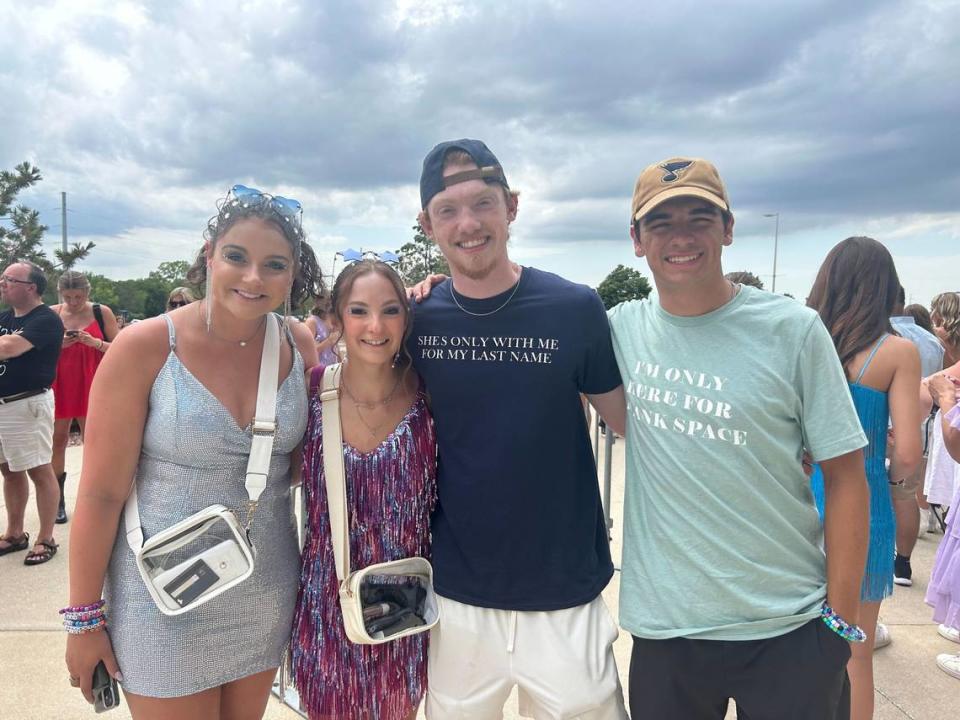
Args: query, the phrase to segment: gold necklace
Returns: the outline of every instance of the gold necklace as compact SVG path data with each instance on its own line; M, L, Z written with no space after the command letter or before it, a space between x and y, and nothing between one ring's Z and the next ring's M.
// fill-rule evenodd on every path
M387 406L393 399L399 387L402 377L399 373L393 387L388 395L383 399L372 401L364 401L357 399L350 389L346 381L346 373L344 372L341 377L341 383L347 395L353 403L356 409L358 418L368 431L374 440L378 437L377 431L381 428L386 421L386 419L375 425L371 425L364 417L360 408L365 408L372 411L379 406ZM346 363L343 368L346 369Z
M260 331L266 322L266 315L264 315L261 321L257 326L254 332L250 336L245 339L239 340L227 339L220 336L214 331L212 325L209 328L208 332L217 339L229 343L237 343L242 348L247 346L260 332Z

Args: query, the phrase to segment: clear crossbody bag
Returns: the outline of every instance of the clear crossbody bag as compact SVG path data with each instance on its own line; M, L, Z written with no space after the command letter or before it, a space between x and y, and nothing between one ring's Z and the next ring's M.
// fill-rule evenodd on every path
M249 536L249 529L261 494L266 487L276 429L276 403L280 337L279 322L271 312L268 317L259 375L256 411L252 427L252 441L245 482L247 496L246 525L241 525L234 511L222 505L211 505L145 539L141 523L135 483L126 502L124 512L127 542L134 554L137 568L156 606L165 615L179 615L200 606L247 579L253 572L256 553Z
M440 613L433 585L432 567L426 559L417 556L376 564L350 572L349 519L346 492L339 396L341 364L326 367L323 375L321 395L323 418L323 456L332 544L339 589L339 598L346 636L356 644L380 644L429 630L439 622Z

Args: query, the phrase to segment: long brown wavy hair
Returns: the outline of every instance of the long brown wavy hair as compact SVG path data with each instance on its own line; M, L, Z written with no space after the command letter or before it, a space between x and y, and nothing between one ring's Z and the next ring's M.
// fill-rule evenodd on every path
M900 284L892 256L884 245L868 236L848 237L831 249L820 268L806 304L817 311L831 336L845 371L856 355L874 344L883 333L894 333L889 318L897 302Z

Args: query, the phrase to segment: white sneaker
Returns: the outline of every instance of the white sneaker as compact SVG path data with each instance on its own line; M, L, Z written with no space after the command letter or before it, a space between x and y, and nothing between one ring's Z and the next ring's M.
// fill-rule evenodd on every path
M946 639L956 643L960 643L960 630L948 627L944 624L940 624L937 629L939 635L940 635Z
M937 656L936 662L939 668L948 674L955 678L960 679L960 655L941 654Z
M874 650L880 649L892 643L892 639L886 625L878 622L876 628L874 639Z

